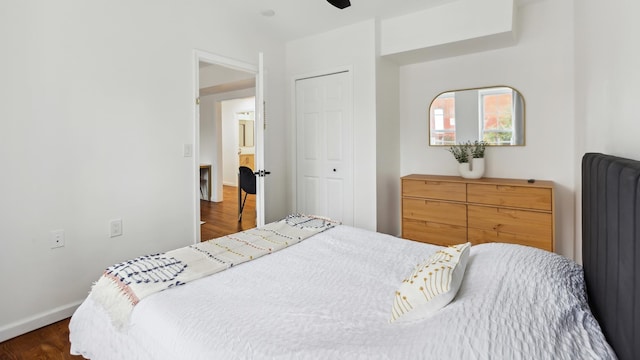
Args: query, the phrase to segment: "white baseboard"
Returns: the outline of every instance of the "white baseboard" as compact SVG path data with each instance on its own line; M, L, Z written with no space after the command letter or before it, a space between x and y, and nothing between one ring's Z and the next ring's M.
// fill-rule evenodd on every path
M40 313L16 322L0 327L0 342L2 342L12 338L51 324L64 319L70 317L80 305L82 301L65 305L46 312Z

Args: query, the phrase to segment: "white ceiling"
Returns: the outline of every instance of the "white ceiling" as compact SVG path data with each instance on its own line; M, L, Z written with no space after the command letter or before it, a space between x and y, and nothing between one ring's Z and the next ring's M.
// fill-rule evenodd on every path
M323 32L343 26L371 19L385 19L449 3L457 0L351 0L351 6L342 10L334 7L325 0L225 0L225 7L232 10L242 19L242 23L254 23L258 26L267 28L271 33L284 41L288 41ZM262 15L261 13L272 9L275 14L271 17Z
M371 19L384 19L426 9L459 0L351 0L351 6L342 10L336 8L325 0L217 0L224 1L224 9L230 12L230 16L236 17L239 24L254 24L261 29L266 29L274 36L284 41L288 41L328 31L340 27ZM245 74L246 79L236 75L236 71L221 66L200 62L201 82L200 96L208 95L251 87L255 87L255 79L253 74ZM271 9L274 14L270 16L262 15ZM237 78L232 80L226 79L233 76Z
M253 24L260 29L265 29L274 36L284 41L289 41L328 31L333 29L371 19L385 19L407 14L457 1L483 1L481 0L351 0L351 6L342 10L336 8L324 0L215 0L221 3L221 8L229 12L229 16L237 18L239 24L246 26ZM202 91L203 95L216 93L229 90L219 84L227 84L241 88L245 86L255 86L248 83L253 78L253 74L247 74L247 79L237 83L230 81L222 81L220 77L214 77L220 81L204 85ZM543 0L515 0L516 5L524 5ZM220 73L230 69L214 65ZM273 11L274 16L264 16L263 12ZM201 63L201 68L212 65Z
M256 87L255 77L251 77L246 79L230 82L222 82L219 84L206 87L201 87L199 92L200 96L203 96L216 94L234 91L252 88ZM223 72L226 68L222 66L218 65L211 65L220 68Z
M351 6L342 10L336 8L325 0L216 0L224 3L222 7L234 13L229 16L237 16L240 24L255 24L259 27L268 29L270 33L284 41L288 41L327 31L333 29L371 19L386 19L438 6L457 1L483 1L481 0L351 0ZM514 0L518 6L543 0ZM265 16L261 13L272 10L274 12L274 16Z

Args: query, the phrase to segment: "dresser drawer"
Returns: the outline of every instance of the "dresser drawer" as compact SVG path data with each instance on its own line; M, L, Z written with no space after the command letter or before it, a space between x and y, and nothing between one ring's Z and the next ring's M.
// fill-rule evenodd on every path
M454 245L466 242L467 236L467 230L466 226L459 226L435 223L424 221L408 219L404 218L402 222L402 237L411 240L444 246Z
M552 209L552 190L549 188L543 188L519 186L507 185L483 184L467 184L467 202L474 203L512 207L551 211Z
M553 252L553 243L551 239L546 239L526 234L516 234L484 230L468 228L468 241L475 245L483 243L496 242L523 245L529 246Z
M515 243L540 247L551 251L553 248L553 235L552 214L543 212L509 209L485 206L480 206L468 205L468 229L469 239L472 243L493 242L504 242Z
M430 200L405 198L402 203L403 218L407 219L420 220L428 219L429 222L453 225L466 227L467 223L467 208L464 204Z
M425 180L411 180L405 179L402 183L402 195L410 197L418 197L444 200L457 201L466 202L466 183Z

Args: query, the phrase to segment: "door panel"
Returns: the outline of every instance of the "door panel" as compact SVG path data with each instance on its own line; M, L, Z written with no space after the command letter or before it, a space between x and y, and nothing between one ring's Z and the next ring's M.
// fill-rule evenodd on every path
M327 159L331 161L340 161L344 158L343 151L343 136L342 132L334 132L332 135L327 137ZM327 118L327 129L340 129L341 125L343 122L342 113L336 112L329 112L326 114Z
M326 216L348 225L353 225L353 136L352 111L351 75L345 72L296 81L297 172L296 179L297 190L296 197L297 212Z
M327 216L332 219L344 219L345 217L344 210L345 204L338 200L344 199L344 183L343 179L337 178L338 179L330 178L327 181L327 191L330 195L331 201L328 202L327 207Z
M300 213L313 214L319 208L320 204L317 203L320 185L320 179L317 177L312 177L309 176L305 177L306 180L304 185L307 193L311 195L308 197L302 212Z
M304 120L304 149L305 159L310 161L315 160L320 160L319 156L320 152L318 145L318 140L317 135L321 129L319 127L320 123L319 118L317 113L312 113L308 114L305 114Z

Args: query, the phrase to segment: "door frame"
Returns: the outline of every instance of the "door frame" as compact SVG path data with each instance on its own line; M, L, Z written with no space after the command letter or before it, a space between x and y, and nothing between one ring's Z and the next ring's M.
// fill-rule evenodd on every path
M259 53L259 65L251 64L220 55L197 49L193 49L193 54L193 120L194 129L193 138L193 149L192 153L193 157L192 171L193 177L193 190L191 196L193 200L193 207L195 215L193 223L194 227L194 243L198 244L201 240L201 233L200 185L199 176L200 158L200 110L199 105L200 101L200 74L199 63L204 62L217 65L244 72L255 74L256 78L256 100L258 93L258 80L262 81L263 71L261 63L262 61L262 53ZM259 224L261 218L264 223L264 204L261 209L256 203L256 218ZM263 112L262 107L256 107L256 120L258 115L258 112ZM264 135L255 133L256 141L258 136ZM264 143L263 138L259 142ZM259 149L256 145L256 153ZM263 153L263 149L260 149L260 153ZM263 192L261 187L258 191ZM256 127L259 125L256 121Z

